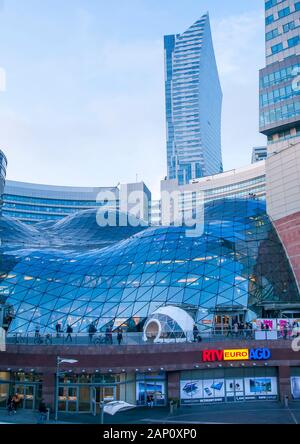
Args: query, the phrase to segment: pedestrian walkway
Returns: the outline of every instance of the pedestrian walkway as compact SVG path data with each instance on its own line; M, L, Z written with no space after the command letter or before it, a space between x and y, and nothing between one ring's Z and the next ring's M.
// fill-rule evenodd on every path
M114 416L105 415L104 420L105 424L199 424L300 424L300 403L290 403L289 409L284 407L278 402L251 402L246 403L193 406L180 408L171 415L168 408L155 408L153 409L141 408L119 413ZM21 424L37 424L38 414L30 411L19 410L15 416L9 416L6 410L0 410L0 423ZM75 414L73 415L60 413L58 424L100 424L100 416L95 417L90 414ZM47 424L56 424L52 416Z

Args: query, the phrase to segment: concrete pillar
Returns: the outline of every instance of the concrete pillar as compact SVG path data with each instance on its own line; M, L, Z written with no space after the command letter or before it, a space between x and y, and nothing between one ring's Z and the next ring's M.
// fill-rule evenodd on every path
M279 393L281 402L284 403L286 397L287 395L289 400L293 399L292 398L291 389L291 376L290 367L288 366L280 366L279 369Z
M55 407L55 375L51 373L45 373L43 376L43 380L42 395L45 402L47 406L51 408L51 411L54 411Z
M169 372L167 377L168 379L168 400L175 399L180 399L180 372Z

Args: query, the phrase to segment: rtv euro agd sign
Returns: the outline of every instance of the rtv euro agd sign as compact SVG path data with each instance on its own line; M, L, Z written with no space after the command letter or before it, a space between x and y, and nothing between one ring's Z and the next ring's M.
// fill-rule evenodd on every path
M0 352L5 352L6 350L6 342L5 340L6 336L5 331L4 329L0 327Z

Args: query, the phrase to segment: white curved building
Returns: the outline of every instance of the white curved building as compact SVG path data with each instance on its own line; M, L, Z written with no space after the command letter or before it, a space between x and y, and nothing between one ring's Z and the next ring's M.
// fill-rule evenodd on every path
M188 185L179 186L176 180L166 180L161 182L161 196L162 200L161 204L162 222L162 226L174 222L172 215L174 216L174 199L178 198L179 212L181 217L185 214L194 210L198 203L233 197L246 198L265 199L266 193L265 160L242 168L236 169L219 174L191 181Z

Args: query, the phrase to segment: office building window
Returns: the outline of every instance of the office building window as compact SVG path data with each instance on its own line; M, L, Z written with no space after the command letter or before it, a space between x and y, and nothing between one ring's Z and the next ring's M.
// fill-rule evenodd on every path
M283 45L284 44L280 43L276 45L275 45L271 48L272 50L272 54L275 54L283 50Z
M284 25L283 26L283 30L285 33L290 31L291 30L295 29L295 22L293 21L288 23Z
M279 18L283 18L289 15L290 13L290 9L291 8L287 7L283 9L278 11L278 16Z

